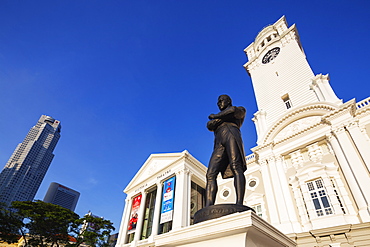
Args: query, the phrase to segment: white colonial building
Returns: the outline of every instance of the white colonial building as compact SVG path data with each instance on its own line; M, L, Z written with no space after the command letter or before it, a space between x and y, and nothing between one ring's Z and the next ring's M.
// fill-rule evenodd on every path
M330 87L328 75L314 74L306 59L295 24L289 27L284 16L272 25L265 27L245 50L249 61L244 66L251 77L258 107L253 119L255 123L258 135L257 146L252 149L253 154L246 157L248 169L245 173L247 184L245 204L255 209L256 213L249 217L258 216L263 222L267 222L294 241L299 247L326 246L370 246L370 98L357 102L353 99L347 102L342 102ZM125 190L127 197L117 246L202 246L195 244L196 238L187 244L181 238L181 232L201 233L204 229L192 224L192 215L203 206L203 197L206 167L185 151L181 153L167 154L152 154ZM222 180L220 177L218 194L216 203L235 203L235 196L232 179ZM229 246L242 246L237 244L231 242ZM176 238L178 238L181 243L176 245ZM231 220L235 216L224 216Z

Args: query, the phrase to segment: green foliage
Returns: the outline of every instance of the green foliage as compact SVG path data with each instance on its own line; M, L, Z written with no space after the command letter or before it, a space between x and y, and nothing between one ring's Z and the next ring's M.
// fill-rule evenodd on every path
M23 222L21 218L15 213L14 213L6 208L5 205L1 204L0 207L0 242L6 242L10 244L12 243L16 243L20 237L21 233L20 230L23 226Z
M16 210L19 216L24 219L24 232L28 233L27 241L30 246L46 246L47 243L58 246L61 243L66 244L69 240L69 233L75 221L79 219L79 216L70 210L57 205L40 201L31 202L31 201L18 201L12 203L12 208Z
M32 201L17 201L12 203L12 207L8 209L0 205L0 242L15 243L22 236L24 237L26 246L39 247L47 247L59 246L61 243L67 247L78 247L83 243L92 247L109 247L108 239L112 230L114 230L113 223L102 218L95 217L90 214L81 218L73 212L60 206L40 201L30 202ZM76 242L70 242L71 236L76 237Z
M69 244L68 247L77 247L83 243L90 246L97 247L109 247L108 239L112 230L114 230L113 223L108 220L102 219L104 218L95 217L89 214L81 218L76 222L79 227L75 228L75 235L77 242L73 244Z

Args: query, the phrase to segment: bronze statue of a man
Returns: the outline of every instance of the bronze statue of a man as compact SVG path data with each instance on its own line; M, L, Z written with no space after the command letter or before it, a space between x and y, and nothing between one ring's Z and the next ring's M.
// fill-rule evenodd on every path
M234 177L234 185L236 193L236 204L243 205L243 200L245 192L245 182L246 184L244 173L246 170L246 163L242 139L240 129L245 117L246 111L244 107L240 107L232 106L232 99L227 95L222 95L218 97L218 102L217 104L220 110L219 114L210 114L208 118L210 119L207 124L207 128L211 131L213 131L215 136L214 143L214 149L209 164L206 176L207 181L206 190L206 207L214 205L216 196L218 190L217 181L217 175L221 172L223 179Z

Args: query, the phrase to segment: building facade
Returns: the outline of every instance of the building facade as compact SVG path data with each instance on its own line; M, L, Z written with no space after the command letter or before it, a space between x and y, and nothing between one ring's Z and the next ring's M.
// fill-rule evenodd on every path
M258 216L296 242L298 247L370 246L370 97L357 103L354 99L344 103L335 94L329 83L329 75L315 75L308 63L295 24L289 27L284 16L275 23L264 28L245 50L248 60L244 67L251 77L258 108L253 119L257 132L257 146L252 149L252 154L246 157L248 169L245 173L247 183L244 204L253 208ZM140 194L142 202L147 200L149 193L147 186L154 184L161 190L164 181L159 180L149 183L150 179L139 181L135 177L125 191L128 195L117 246L159 246L166 234L176 233L174 227L181 227L187 232L191 227L191 203L193 191L188 178L188 182L175 187L175 205L173 213L172 228L166 233L158 229L160 211L159 207L164 204L164 197L156 196L149 208L145 202L134 206L134 199ZM219 176L216 204L225 203L235 203L233 179L223 179ZM153 227L149 238L140 234L147 219L146 208L152 209L154 213L151 220ZM205 165L197 164L199 192L204 188ZM137 214L135 235L130 239L129 223L132 211ZM151 170L153 165L147 162L142 169ZM161 172L165 171L170 166L163 166ZM195 169L189 165L186 170ZM136 176L140 176L141 169Z
M167 236L173 230L178 230L190 225L192 225L192 217L196 211L204 207L204 195L206 167L186 151L179 153L157 154L152 154L147 160L129 184L124 191L127 195L126 202L116 246L150 246L155 242L155 238L160 235Z
M73 211L75 210L80 194L80 193L74 190L62 185L58 183L52 182L50 185L46 194L43 201L47 203L50 203L61 206L70 210Z
M265 27L245 50L249 61L244 66L251 77L258 107L253 119L258 135L257 146L252 149L253 154L247 157L248 169L246 173L248 192L245 199L245 203L257 209L258 214L282 232L295 239L299 246L370 246L370 237L364 234L370 231L370 192L368 184L370 183L370 139L370 113L369 98L359 102L352 100L344 102L337 97L329 83L329 75L315 75L308 64L295 24L289 27L284 16L272 25Z
M54 157L53 151L60 137L61 128L60 121L56 120L49 116L42 115L35 126L30 130L23 142L19 144L2 171L0 175L0 202L4 203L9 207L12 201L32 201Z

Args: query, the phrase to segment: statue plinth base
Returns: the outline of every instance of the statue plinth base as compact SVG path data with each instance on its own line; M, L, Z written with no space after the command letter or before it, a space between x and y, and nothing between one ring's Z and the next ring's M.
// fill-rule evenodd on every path
M154 236L155 244L156 247L201 247L207 246L218 247L232 246L243 247L295 247L296 243L291 239L272 226L254 213L252 210L243 212L230 214L216 219L209 220L185 227L174 229L167 233Z
M231 214L239 212L242 212L250 210L254 211L253 209L249 207L244 205L232 204L216 204L218 205L214 205L206 207L196 212L194 216L194 224L208 220L214 219Z

